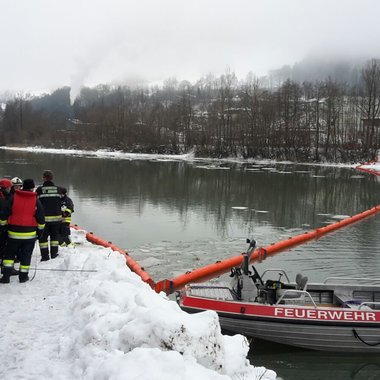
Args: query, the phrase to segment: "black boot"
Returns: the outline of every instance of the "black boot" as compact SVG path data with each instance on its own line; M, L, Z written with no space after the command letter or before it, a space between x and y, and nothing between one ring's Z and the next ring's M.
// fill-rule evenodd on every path
M41 256L41 260L39 261L47 261L51 258L49 258L49 254L42 254Z
M0 279L0 283L7 284L5 283L10 283L10 277L8 276L3 275L2 279L1 277Z
M20 272L19 275L19 282L22 283L29 281L29 278L28 273L26 273Z
M59 254L57 253L51 253L51 259L53 259L59 256Z

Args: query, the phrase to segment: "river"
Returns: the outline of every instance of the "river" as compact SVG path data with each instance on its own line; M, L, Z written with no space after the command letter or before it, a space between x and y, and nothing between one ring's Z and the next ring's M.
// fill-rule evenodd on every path
M43 169L51 169L55 174L55 183L66 188L75 205L73 222L127 250L151 275L155 281L172 277L198 267L238 254L246 249L245 238L254 238L259 246L264 246L358 213L380 204L380 183L376 177L358 172L352 168L287 164L241 163L237 162L162 160L155 157L143 160L114 158L110 159L89 155L69 155L0 150L0 175L33 179L40 184ZM380 271L380 242L379 238L380 219L378 215L267 259L256 265L259 271L269 268L284 268L292 280L299 271L308 276L310 281L319 281L329 276L367 277L377 276ZM274 369L284 380L303 379L380 379L380 358L347 355L329 355L268 345L262 342L253 342L250 357L252 363Z

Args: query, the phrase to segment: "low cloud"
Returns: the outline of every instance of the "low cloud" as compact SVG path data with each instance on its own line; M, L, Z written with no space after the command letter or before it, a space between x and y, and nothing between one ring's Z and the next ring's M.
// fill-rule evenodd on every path
M170 0L142 0L137 3L131 0L91 0L56 2L45 0L19 0L2 4L2 20L0 31L2 37L2 59L0 63L0 93L7 90L39 91L67 85L71 86L74 97L79 93L81 86L129 81L149 83L161 81L169 77L175 77L192 81L210 72L220 75L228 65L241 78L251 71L259 75L287 64L291 65L309 55L374 57L380 49L380 42L377 37L380 33L380 25L377 20L380 9L380 3L370 0L357 1L299 0L280 1L272 0L238 0L233 2L224 0L195 0L187 3Z

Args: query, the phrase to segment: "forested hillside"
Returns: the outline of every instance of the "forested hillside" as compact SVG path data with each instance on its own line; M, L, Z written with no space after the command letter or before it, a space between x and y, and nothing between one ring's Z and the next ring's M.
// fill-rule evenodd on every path
M282 160L352 162L371 158L380 146L380 60L372 59L359 68L344 66L344 72L336 66L325 79L305 80L299 73L304 72L299 65L292 68L283 68L270 77L258 78L250 73L245 80L240 80L229 70L219 77L209 75L193 83L171 79L166 80L163 86L139 87L100 85L93 88L83 88L71 105L69 87L60 88L51 94L35 97L20 95L6 102L0 109L0 144L5 145L37 145L56 148L67 147L92 149L103 148L136 152L181 153L193 150L197 155L215 157L238 156L246 158L268 158Z

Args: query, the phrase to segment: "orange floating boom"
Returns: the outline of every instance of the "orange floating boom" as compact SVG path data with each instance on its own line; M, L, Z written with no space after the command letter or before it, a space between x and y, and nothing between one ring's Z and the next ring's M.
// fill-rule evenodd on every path
M376 170L367 168L363 168L360 166L359 165L356 169L360 171L364 172L378 176L380 175L380 172Z
M363 166L366 166L374 164L378 162L378 158L376 156L376 158L366 163L356 166L356 168L354 169L364 172L378 176L380 175L380 172L376 170L368 168L363 168Z
M313 230L270 245L264 248L257 248L251 256L250 261L254 262L264 257L277 253L313 239L318 238L328 233L361 220L375 214L380 211L380 205L368 210L330 225ZM196 269L181 275L173 279L165 279L155 284L154 291L159 292L164 291L167 295L181 288L188 283L195 282L203 282L226 272L233 267L240 265L243 259L242 254L201 268Z
M94 244L102 246L107 248L111 248L114 251L118 252L124 256L126 260L126 265L135 273L140 276L143 281L150 285L153 290L155 288L155 284L150 275L125 251L110 242L103 239L96 235L91 232L86 232L86 239L90 242ZM83 230L76 225L71 225L71 227L78 230Z

